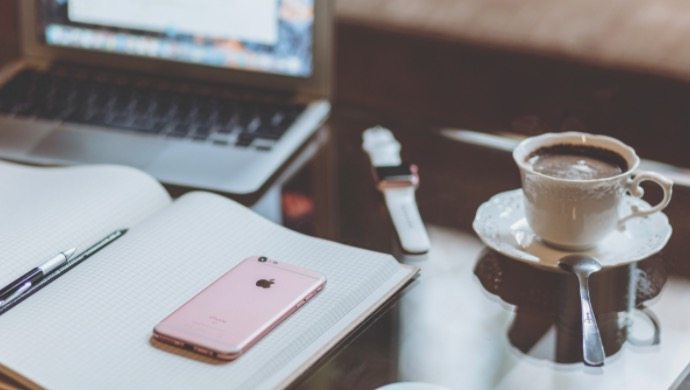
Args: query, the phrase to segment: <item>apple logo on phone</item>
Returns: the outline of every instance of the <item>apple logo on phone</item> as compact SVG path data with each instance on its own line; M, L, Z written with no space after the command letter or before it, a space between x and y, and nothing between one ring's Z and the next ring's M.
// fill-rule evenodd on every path
M256 286L264 288L270 288L272 284L276 283L275 282L274 279L267 280L265 279L261 279L256 282Z

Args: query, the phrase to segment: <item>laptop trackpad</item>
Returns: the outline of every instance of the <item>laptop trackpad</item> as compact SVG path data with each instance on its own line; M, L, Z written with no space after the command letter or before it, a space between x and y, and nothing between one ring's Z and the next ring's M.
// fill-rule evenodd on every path
M94 130L62 127L58 127L35 146L30 153L32 155L53 160L78 163L95 163L118 164L144 168L160 154L168 146L165 140L105 130Z

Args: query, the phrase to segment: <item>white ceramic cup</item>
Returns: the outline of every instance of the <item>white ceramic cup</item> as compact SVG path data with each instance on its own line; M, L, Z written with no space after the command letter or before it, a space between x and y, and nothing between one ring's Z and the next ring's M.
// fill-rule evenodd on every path
M549 133L525 139L513 150L513 157L520 171L524 196L525 216L530 227L545 243L568 250L578 251L592 248L608 234L617 228L624 229L625 222L631 218L644 217L661 210L669 204L672 193L672 181L656 173L637 170L639 163L639 158L633 149L620 141L611 137L578 132L564 132L562 133ZM561 144L568 144L601 148L615 152L627 162L627 170L614 176L588 180L560 178L536 172L528 162L533 152L541 148ZM656 182L663 189L663 199L657 204L646 209L640 209L634 206L622 211L622 205L626 196L642 197L644 192L639 184L644 181Z

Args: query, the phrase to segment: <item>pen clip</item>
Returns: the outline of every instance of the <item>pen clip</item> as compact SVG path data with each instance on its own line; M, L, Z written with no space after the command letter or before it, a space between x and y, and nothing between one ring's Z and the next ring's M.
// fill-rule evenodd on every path
M7 299L0 301L0 307L1 307L17 298L27 291L32 285L32 283L30 282L26 282L18 289L7 298Z

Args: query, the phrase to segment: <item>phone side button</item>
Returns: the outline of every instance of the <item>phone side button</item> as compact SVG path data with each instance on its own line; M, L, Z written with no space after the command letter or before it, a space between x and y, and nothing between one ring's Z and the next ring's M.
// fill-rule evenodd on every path
M184 347L184 343L178 340L168 337L157 334L154 334L154 338L160 341L180 347Z
M212 351L209 350L204 348L194 346L196 347L192 348L197 352L202 354L211 356L213 355Z
M295 308L297 308L295 309L299 308L305 304L307 302L304 300L302 300L297 303Z

